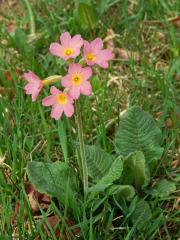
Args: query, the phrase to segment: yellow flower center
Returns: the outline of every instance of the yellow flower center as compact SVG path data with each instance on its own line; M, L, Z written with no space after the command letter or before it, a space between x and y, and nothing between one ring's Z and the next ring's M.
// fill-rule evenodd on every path
M72 78L72 84L77 86L81 85L82 81L82 76L79 74L77 73L73 75Z
M67 56L69 56L73 54L74 52L74 50L72 48L68 48L64 50L64 54Z
M59 95L58 93L56 100L58 104L63 105L67 103L67 96L65 94L61 93Z
M96 59L95 55L91 54L93 53L88 53L86 57L88 61L95 61Z

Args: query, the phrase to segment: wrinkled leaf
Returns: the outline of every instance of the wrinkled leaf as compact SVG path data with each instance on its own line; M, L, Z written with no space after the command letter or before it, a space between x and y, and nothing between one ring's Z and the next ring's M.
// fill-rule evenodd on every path
M107 193L109 195L116 195L116 199L124 198L124 199L128 200L132 199L135 194L135 190L134 190L133 186L129 185L112 185L112 186L108 188Z
M90 188L90 191L93 192L97 192L104 191L108 186L112 185L114 181L119 180L121 176L123 168L123 165L121 157L119 157L115 159L115 160L112 164L109 170L97 183L97 184Z
M134 184L134 186L138 189L142 187L144 187L148 185L150 178L150 176L148 168L146 165L145 159L143 153L139 151L137 151L135 152L130 154L125 158L123 160L124 163L123 168L124 168L123 173L121 180L122 183L125 184Z
M154 187L149 190L148 189L148 193L154 196L159 197L166 197L168 196L176 190L176 186L174 182L166 180L167 179L162 179L164 180L159 181Z
M85 147L85 151L87 163L88 171L89 176L96 182L104 176L108 171L112 164L114 160L114 157L106 152L100 148L95 146L90 146L86 145Z
M142 199L140 199L137 203L134 211L132 215L132 221L134 225L136 225L139 230L144 228L143 227L145 226L146 222L148 222L152 217L152 213L149 205L148 202Z
M157 161L161 157L163 150L160 145L161 141L162 135L161 131L154 120L150 114L144 111L139 107L134 106L128 109L122 116L120 120L119 128L117 130L115 140L116 149L117 153L126 156L132 152L139 151L143 152L145 159L152 169Z
M75 180L72 172L70 168L67 164L63 162L47 163L33 161L28 164L27 168L27 172L30 180L35 187L36 190L42 193L48 194L55 197L64 202L65 200L66 194L68 194L70 198L71 197L73 193L74 190L75 192Z

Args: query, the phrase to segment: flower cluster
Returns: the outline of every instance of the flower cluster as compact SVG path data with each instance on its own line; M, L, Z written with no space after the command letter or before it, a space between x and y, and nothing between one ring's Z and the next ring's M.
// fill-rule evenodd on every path
M69 63L69 67L67 75L61 78L61 84L65 89L62 91L53 86L51 87L50 91L51 95L47 97L42 100L42 104L45 106L52 106L51 117L57 120L61 117L63 112L67 117L71 117L74 112L74 108L73 104L75 100L79 99L81 94L86 96L90 95L92 91L92 87L89 80L92 75L92 66L96 64L103 68L108 68L108 61L113 58L112 52L108 49L103 49L103 42L101 38L97 38L91 42L83 40L79 34L72 37L68 32L64 32L60 37L60 43L52 43L49 49L50 53L58 57L63 59ZM25 87L25 91L27 95L32 95L32 101L35 101L40 92L45 85L56 82L50 77L44 80L42 80L35 74L31 71L24 74L24 78L29 82ZM79 63L75 63L74 59L80 55L82 46L83 48L83 56ZM84 67L82 66L85 62L88 66ZM59 80L57 77L53 79Z

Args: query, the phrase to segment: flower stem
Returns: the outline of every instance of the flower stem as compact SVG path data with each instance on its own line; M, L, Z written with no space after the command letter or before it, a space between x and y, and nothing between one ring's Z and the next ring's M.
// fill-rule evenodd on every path
M83 182L84 189L84 193L86 193L88 188L88 174L86 158L85 153L85 149L84 145L83 134L82 121L79 102L78 99L76 102L75 100L76 116L77 123L78 129L78 134L80 150L80 155L82 168Z

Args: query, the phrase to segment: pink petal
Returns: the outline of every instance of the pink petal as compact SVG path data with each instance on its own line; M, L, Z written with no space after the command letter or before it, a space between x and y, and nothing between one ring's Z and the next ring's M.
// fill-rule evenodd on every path
M28 72L24 74L24 78L29 82L25 87L26 88L24 88L27 95L32 95L32 101L34 102L37 98L42 88L43 87L42 82L38 76L34 73L31 71Z
M50 93L53 95L61 93L61 91L55 87L53 85L50 89Z
M49 48L49 50L51 53L52 54L59 57L63 57L64 56L63 53L63 48L60 44L56 43L52 43Z
M69 103L65 105L64 108L64 112L67 117L71 117L72 116L74 112L74 108L72 104L70 103Z
M86 96L90 95L92 92L92 88L91 84L87 81L83 81L85 82L81 85L81 93Z
M83 80L88 80L92 75L92 69L89 67L84 67L86 68L82 68L81 73L83 76Z
M57 104L52 107L51 116L53 118L56 120L58 120L61 116L63 112L63 108L62 105L59 105Z
M97 64L101 67L105 69L108 68L109 64L108 66L108 62L104 62L106 61L102 62L97 62Z
M108 65L107 61L111 60L113 58L113 54L112 54L111 50L107 49L103 50L97 55L96 61L95 59L96 64L100 65L101 67L106 68L108 67Z
M69 45L71 38L71 36L69 32L65 32L61 34L60 39L62 45L67 46Z
M74 53L68 58L76 58L80 53L80 49L78 48L74 50Z
M81 36L82 35L77 34L79 35L75 35L70 41L70 45L72 45L74 49L78 48L79 50L81 48L83 44L83 40Z
M113 55L110 49L105 49L101 51L97 56L97 60L100 61L108 61L112 59L113 57Z
M42 101L42 105L45 106L50 106L54 104L55 104L56 100L56 96L54 95L50 95L52 96L49 96L43 99Z
M60 56L65 60L65 61L69 59L74 58L72 55L67 56L65 55Z
M92 66L96 63L93 61L89 61L86 59L85 59L88 66Z
M72 97L68 94L67 93L68 101L71 103L75 102L74 101Z
M84 44L83 51L85 55L90 52L90 43L88 41L84 40Z
M80 64L74 63L70 65L68 71L68 73L73 74L77 72L81 72L82 67L81 66Z
M36 81L37 82L31 82L26 85L25 88L24 88L27 95L32 95L32 101L35 101L40 92L42 88L41 81L40 82L40 83Z
M91 42L91 51L95 54L96 54L101 50L103 46L103 42L101 38L97 38Z
M24 88L26 92L26 94L32 94L34 90L35 91L37 88L37 86L36 85L32 83L28 83Z
M39 91L38 87L31 83L28 84L24 87L26 88L24 88L27 95L36 95L34 96L38 95L38 94L40 90ZM33 98L34 100L34 97Z
M73 86L72 86L69 91L69 95L74 99L78 99L80 96L80 87L76 86L77 87Z
M68 75L64 76L61 81L62 86L67 88L71 87L72 83L71 82L71 78L69 73Z
M24 73L24 77L27 81L32 82L37 81L41 81L39 77L34 73L32 71L28 71L30 72Z
M39 94L40 90L36 90L38 91L34 91L32 94L32 102L36 101L37 98Z

